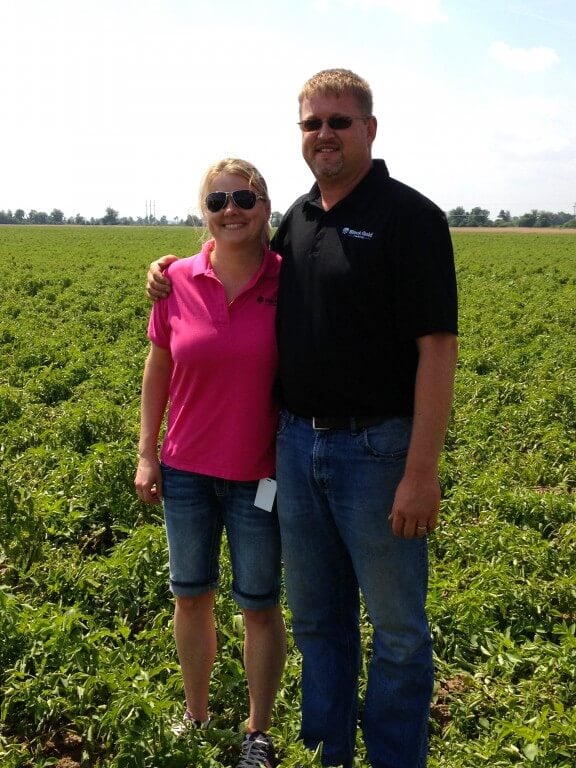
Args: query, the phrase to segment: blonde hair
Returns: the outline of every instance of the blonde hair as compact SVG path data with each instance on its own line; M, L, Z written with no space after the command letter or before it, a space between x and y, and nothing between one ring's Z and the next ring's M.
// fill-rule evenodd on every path
M205 173L200 186L199 201L199 206L205 218L207 211L205 204L205 199L210 190L213 180L221 173L236 175L245 179L250 187L254 189L258 195L262 195L269 203L268 191L266 182L263 176L255 166L249 162L238 158L225 158L211 165Z
M300 109L304 99L310 98L314 95L318 94L339 97L345 94L352 94L356 99L364 117L372 116L373 100L371 88L365 80L350 70L335 68L320 71L306 81L298 97Z

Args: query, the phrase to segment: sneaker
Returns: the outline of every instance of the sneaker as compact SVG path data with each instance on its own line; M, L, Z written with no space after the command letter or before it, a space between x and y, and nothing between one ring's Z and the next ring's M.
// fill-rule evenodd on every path
M194 719L190 712L186 710L182 718L174 721L171 726L172 733L178 737L181 737L190 730L199 729L204 729L208 727L211 720L209 716L205 721Z
M266 734L259 731L255 731L246 735L242 743L241 750L241 757L235 768L276 768L278 763L271 737Z

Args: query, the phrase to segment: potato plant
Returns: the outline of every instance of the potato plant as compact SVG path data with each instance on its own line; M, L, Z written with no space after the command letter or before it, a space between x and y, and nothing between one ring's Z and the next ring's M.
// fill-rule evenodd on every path
M179 741L170 732L170 719L181 711L183 695L172 635L172 603L167 587L167 557L160 510L139 504L133 491L141 372L147 348L146 327L149 305L144 293L145 271L151 259L168 252L184 255L198 251L199 232L185 227L0 227L0 254L4 277L0 309L0 764L9 768L85 768L225 768L234 764L247 705L242 662L242 622L230 597L227 566L218 600L219 652L212 689L213 728ZM461 333L455 407L441 468L444 496L441 527L431 538L430 625L435 643L437 682L430 718L430 768L511 767L574 768L576 750L576 299L576 239L570 234L471 231L454 233L460 294ZM320 755L306 754L297 742L299 655L291 643L273 730L285 768L320 765ZM368 621L362 626L367 652L371 643ZM367 762L359 738L357 768Z

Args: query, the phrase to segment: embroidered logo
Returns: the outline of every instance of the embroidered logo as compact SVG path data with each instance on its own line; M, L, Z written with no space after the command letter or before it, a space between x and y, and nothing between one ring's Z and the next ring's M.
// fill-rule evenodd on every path
M276 297L270 298L260 295L257 298L257 302L267 304L265 305L275 306L277 305L277 301Z
M375 233L362 230L355 230L348 227L344 227L342 231L343 235L357 239L366 240L371 240L374 234Z

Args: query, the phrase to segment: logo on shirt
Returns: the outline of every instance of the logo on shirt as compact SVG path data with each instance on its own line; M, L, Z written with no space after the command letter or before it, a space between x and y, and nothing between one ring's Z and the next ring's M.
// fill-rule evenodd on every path
M275 306L277 305L277 301L276 297L269 298L261 295L260 294L257 298L257 302L259 303L263 303L270 306Z
M357 239L366 240L371 240L374 234L375 233L362 230L355 230L348 227L344 227L342 231L343 235Z

